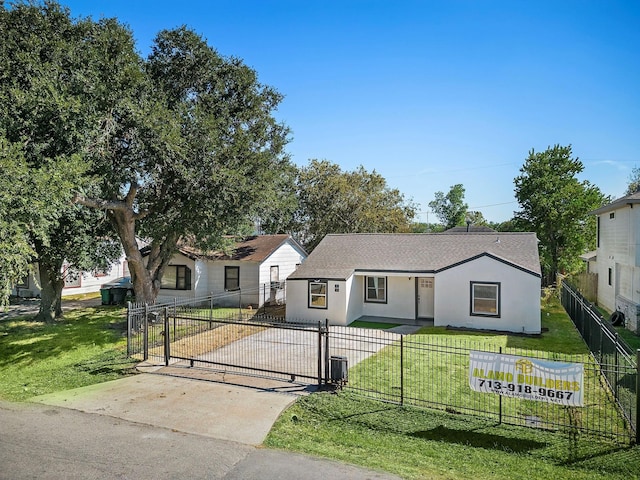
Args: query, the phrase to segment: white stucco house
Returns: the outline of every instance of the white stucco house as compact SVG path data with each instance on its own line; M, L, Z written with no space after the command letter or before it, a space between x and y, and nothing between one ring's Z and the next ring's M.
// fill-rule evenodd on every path
M108 268L104 269L97 269L93 271L79 271L74 269L69 265L65 263L63 266L63 272L65 285L61 293L62 297L74 295L98 292L103 284L108 283L123 277L127 277L130 275L126 258L124 254ZM38 269L38 265L34 264L31 273L17 284L12 287L11 294L20 297L39 297L41 292Z
M589 260L589 270L598 274L597 289L597 304L612 312L619 308L625 315L626 327L638 333L638 318L640 314L640 191L619 199L592 212L597 218L597 248L595 252L595 258L592 254Z
M211 295L215 295L215 304L221 306L244 306L248 305L261 306L265 303L283 303L285 299L285 280L308 257L305 251L289 234L252 236L236 242L232 252L228 254L217 251L203 252L187 245L182 245L164 272L159 298L161 302L175 298L197 298Z
M360 318L414 324L431 323L435 325L536 334L541 332L540 305L541 271L535 233L466 233L409 234L359 234L327 235L297 270L287 278L287 320L323 321L327 318L331 324L346 325Z

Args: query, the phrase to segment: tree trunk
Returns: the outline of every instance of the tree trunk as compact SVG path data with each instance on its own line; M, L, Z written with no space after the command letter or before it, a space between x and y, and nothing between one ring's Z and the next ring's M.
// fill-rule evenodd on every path
M94 208L106 210L114 228L119 237L127 259L136 298L136 302L154 304L160 289L162 275L177 247L178 234L173 233L164 238L154 238L145 260L139 249L136 234L136 221L145 216L135 212L133 207L138 186L132 183L124 200L107 201L91 199L78 195L74 198L74 202Z
M64 287L64 281L61 277L61 272L62 264L55 261L50 262L45 257L41 256L38 263L41 288L41 298L39 312L34 320L50 323L63 316L61 297L62 290Z
M160 281L158 278L160 267L164 268L163 262L158 261L156 253L153 248L148 257L146 264L138 246L135 231L135 219L132 210L110 210L109 214L115 229L121 241L128 263L129 269L131 273L136 302L154 304L160 289Z

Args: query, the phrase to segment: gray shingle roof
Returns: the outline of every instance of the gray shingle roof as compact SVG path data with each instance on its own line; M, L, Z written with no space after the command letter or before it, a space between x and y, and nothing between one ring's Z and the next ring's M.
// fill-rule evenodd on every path
M179 242L178 247L179 252L191 259L222 260L233 260L257 262L262 262L279 248L283 244L287 241L291 241L300 251L306 255L305 250L289 234L275 234L273 235L266 235L250 236L236 242L233 249L230 253L215 250L203 251L193 245L193 242L183 239ZM150 247L148 246L141 249L142 255L147 255Z
M535 275L541 274L537 243L537 239L534 233L497 233L476 233L394 234L343 234L327 235L289 279L312 279L316 278L345 279L357 271L402 272L422 273L437 272L482 255L488 255Z
M636 204L640 203L640 192L636 192L634 193L623 197L618 199L593 211L589 212L590 214L597 215L629 206L630 205Z

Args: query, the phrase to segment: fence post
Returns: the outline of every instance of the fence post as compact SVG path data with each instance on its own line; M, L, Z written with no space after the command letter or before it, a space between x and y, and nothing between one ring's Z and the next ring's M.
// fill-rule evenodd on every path
M174 296L173 316L173 331L174 339L176 338L176 334L177 312L177 300ZM168 334L168 329L167 332Z
M131 355L132 328L131 311L132 308L131 301L128 301L127 304L127 355Z
M619 401L618 390L618 386L619 364L619 337L617 332L614 337L615 338L614 351L615 349L614 366L615 373L614 390L614 398Z
M640 445L640 349L637 349L636 354L636 420L636 429L636 436L635 441L636 445Z
M165 366L169 366L170 356L170 341L169 320L168 307L165 307L164 316L164 348ZM175 332L174 335L175 338Z
M401 387L400 385L401 400L400 404L404 406L404 374L403 376L404 371L403 367L404 361L404 344L403 340L405 335L401 335L400 340L400 377Z
M502 395L498 395L499 401L499 424L503 423L502 422ZM501 347L500 345L499 350L500 356L502 353L502 345Z
M317 362L317 374L318 388L321 388L322 382L322 339L323 333L321 323L321 321L318 321L318 338L317 355L318 353Z
M328 319L325 319L325 329L324 327L325 334L325 350L324 354L325 368L325 384L328 383L328 379L330 378L330 354L329 349L330 345L329 336L329 323Z
M144 329L143 334L143 360L146 361L148 360L148 343L149 339L148 328L148 305L145 301L144 315L143 326Z

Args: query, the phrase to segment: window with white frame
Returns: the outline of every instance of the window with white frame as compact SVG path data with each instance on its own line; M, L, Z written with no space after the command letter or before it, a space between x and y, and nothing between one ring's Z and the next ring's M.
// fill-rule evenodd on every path
M327 309L327 281L317 280L315 281L309 281L309 308L316 308Z
M498 283L471 282L471 315L500 317L500 284Z
M280 281L279 268L280 267L276 265L270 267L270 288L274 289L278 289L281 288Z
M171 265L166 267L161 281L161 288L165 289L182 290L191 290L191 272L190 268L184 265Z
M365 277L365 302L386 303L387 299L387 294L386 296L387 288L387 277Z

